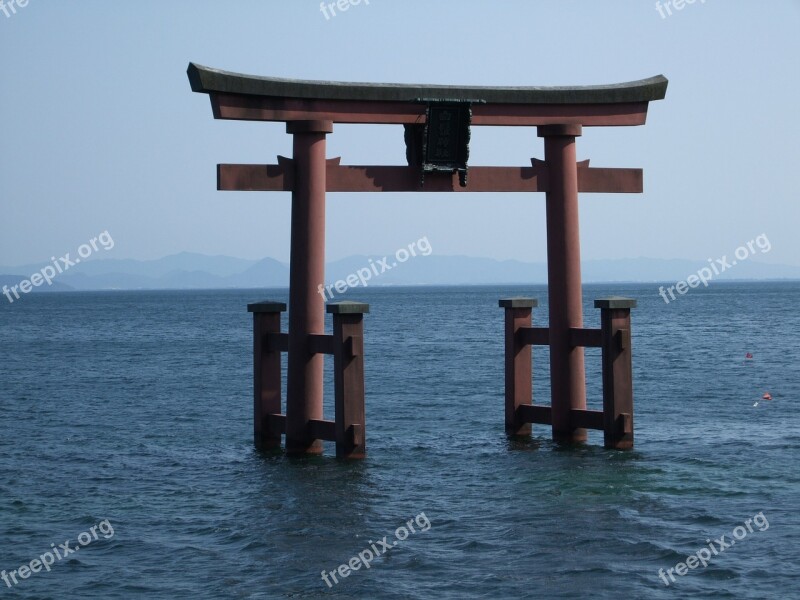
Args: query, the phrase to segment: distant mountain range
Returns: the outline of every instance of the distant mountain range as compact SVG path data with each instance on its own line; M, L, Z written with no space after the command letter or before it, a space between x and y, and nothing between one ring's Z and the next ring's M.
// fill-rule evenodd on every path
M109 259L87 260L56 277L52 286L45 285L33 289L40 291L98 290L268 288L287 287L289 282L289 264L269 258L256 261L223 256L211 256L185 252L150 261ZM547 283L547 268L545 263L530 263L514 260L501 261L485 258L431 255L414 257L372 278L368 285L459 285ZM677 282L685 279L707 265L706 261L672 260L637 258L632 259L585 261L583 265L583 280L587 283L598 282ZM714 280L800 279L800 267L763 263L752 259L740 262ZM361 269L370 267L371 261L377 265L382 256L352 256L328 264L326 268L326 282L331 284ZM0 266L0 285L15 286L48 263L10 267ZM394 259L390 257L387 265L392 266Z

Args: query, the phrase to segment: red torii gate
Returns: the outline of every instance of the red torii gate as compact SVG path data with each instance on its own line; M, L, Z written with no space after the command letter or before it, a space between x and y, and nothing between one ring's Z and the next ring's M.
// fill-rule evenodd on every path
M369 305L352 302L328 303L334 322L334 335L324 335L325 302L317 290L324 281L325 192L546 192L549 328L531 327L536 299L514 298L499 301L505 310L506 382L505 425L508 435L530 435L532 423L551 424L555 441L584 442L587 428L603 430L606 448L633 448L633 405L630 332L630 311L636 300L614 297L594 301L601 310L601 329L583 328L578 205L578 192L641 193L643 188L641 169L589 168L589 161L576 162L576 141L585 126L631 126L644 125L650 101L664 99L668 83L663 76L617 85L573 87L471 87L348 83L293 80L230 73L190 63L188 73L192 91L209 94L215 119L284 122L293 138L293 158L278 157L277 165L218 165L218 190L292 191L289 333L280 333L280 314L287 309L284 303L264 302L247 306L254 316L254 429L256 446L278 448L285 433L287 454L319 454L322 440L336 441L337 456L362 457L366 454L363 363L363 316ZM333 131L333 123L404 124L408 166L347 166L326 157L326 136ZM533 159L530 167L467 166L470 126L534 126L545 141L545 161ZM586 410L584 347L603 348L603 411ZM532 345L549 345L552 407L532 405ZM336 421L323 421L323 354L334 355ZM287 413L281 414L280 352L288 352Z

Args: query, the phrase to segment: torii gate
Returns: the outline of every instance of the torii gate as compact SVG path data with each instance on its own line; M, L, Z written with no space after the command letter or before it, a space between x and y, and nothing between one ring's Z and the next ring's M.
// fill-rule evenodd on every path
M287 305L268 301L247 306L254 315L254 434L257 447L278 448L285 433L287 454L320 454L322 440L336 441L337 456L358 458L365 456L365 424L363 358L363 316L369 305L352 302L329 303L326 310L334 316L334 335L324 335L325 304L317 286L324 283L325 192L546 192L549 328L531 327L536 299L518 298L499 300L505 310L506 432L510 435L529 435L532 423L551 424L555 441L585 442L587 428L603 430L606 448L633 448L633 405L630 332L630 311L636 300L614 297L594 301L601 310L601 329L583 328L578 202L578 192L642 193L642 169L591 168L588 161L576 162L576 142L584 127L644 125L649 102L665 98L668 81L663 76L617 85L573 87L472 87L321 82L251 76L221 71L190 63L188 70L192 91L209 94L215 119L284 122L293 138L293 158L279 157L276 165L218 165L218 191L292 191L289 333L280 333L280 318ZM326 159L326 136L333 132L333 123L403 124L408 166L344 166L338 158ZM533 159L530 167L468 167L470 126L534 126L545 141L545 161ZM603 348L603 411L586 410L584 347ZM532 405L532 345L550 345L551 407ZM323 354L334 355L336 421L323 421ZM280 352L288 352L287 413L281 414Z

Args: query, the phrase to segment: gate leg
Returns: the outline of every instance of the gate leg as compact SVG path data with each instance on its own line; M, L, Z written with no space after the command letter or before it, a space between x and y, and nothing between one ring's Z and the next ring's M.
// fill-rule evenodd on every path
M310 429L310 420L321 420L323 415L323 377L324 355L311 352L310 336L324 334L325 310L324 301L317 288L324 283L326 164L326 136L334 128L330 121L293 121L287 123L287 132L293 135L293 160L296 180L292 195L289 318L289 343L286 422L286 452L291 455L318 454L322 453L322 441L313 438Z
M508 436L522 436L531 434L531 424L520 420L518 409L521 405L532 405L532 349L530 345L523 343L518 334L521 327L530 328L532 323L532 308L538 306L538 300L527 298L512 298L499 300L499 306L505 309L505 429Z
M572 427L572 409L586 410L586 398L584 349L570 344L570 328L583 328L579 225L578 202L578 174L576 158L576 137L582 134L581 125L539 125L538 135L544 138L545 158L549 179L549 186L546 195L550 355L553 440L570 443L583 442L587 439L587 429Z
M363 313L369 313L369 305L355 302L328 303L327 312L333 314L335 399L336 455L341 458L364 458L366 454L366 428L365 405Z
M595 300L595 308L601 308L602 353L604 432L604 447L610 449L633 449L634 443L631 326L630 309L636 307L636 300L616 297Z
M254 335L253 343L254 371L254 443L257 448L266 450L280 448L281 442L281 433L270 426L268 415L281 413L281 353L279 348L269 345L269 334L279 334L281 330L281 313L286 311L286 303L266 301L248 305L248 311L253 313Z

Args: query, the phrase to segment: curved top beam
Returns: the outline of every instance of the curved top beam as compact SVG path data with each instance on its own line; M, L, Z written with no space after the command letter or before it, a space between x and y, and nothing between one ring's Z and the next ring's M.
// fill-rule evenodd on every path
M378 84L301 80L254 76L228 72L191 63L187 71L193 92L231 94L280 98L291 98L315 100L363 101L374 102L411 102L419 100L466 100L496 104L609 104L646 102L664 99L669 81L661 75L642 80L618 84L590 86L527 87L448 86L413 84Z

